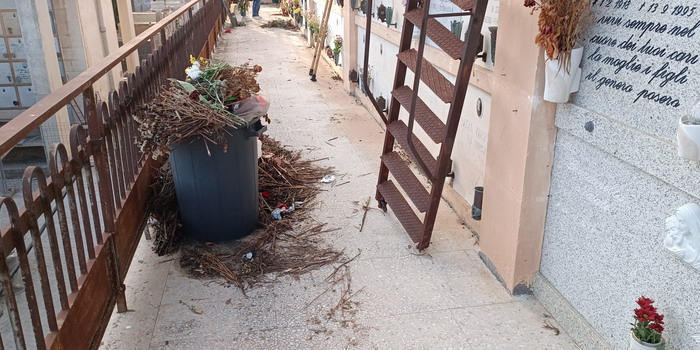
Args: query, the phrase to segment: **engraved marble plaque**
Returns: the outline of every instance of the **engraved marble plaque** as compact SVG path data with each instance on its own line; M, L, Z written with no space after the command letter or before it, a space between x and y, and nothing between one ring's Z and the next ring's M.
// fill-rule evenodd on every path
M668 1L614 0L593 0L591 24L581 40L584 48L582 83L580 91L574 98L574 103L670 141L674 141L678 117L688 113L700 95L700 2L675 0Z
M16 82L22 84L31 83L31 78L29 66L27 62L14 62L13 64Z
M10 54L12 59L27 59L25 51L24 42L22 38L8 38L10 49L9 56Z

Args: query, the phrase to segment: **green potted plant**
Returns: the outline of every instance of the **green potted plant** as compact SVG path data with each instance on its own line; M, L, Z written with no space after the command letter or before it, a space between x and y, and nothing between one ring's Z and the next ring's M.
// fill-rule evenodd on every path
M664 316L658 313L657 309L653 305L654 301L643 296L636 301L640 308L634 309L634 317L635 321L630 325L634 326L631 330L629 350L665 350L665 342L662 336L664 329Z
M343 40L341 36L337 35L336 36L333 42L334 46L332 50L333 54L333 58L336 65L339 65L340 55L342 48Z
M248 0L238 0L238 3L237 3L239 11L241 16L244 17L246 16L246 13L249 7L249 3Z
M309 31L309 47L313 47L315 40L315 36L320 34L320 22L318 17L315 13L311 12L304 12L304 16L306 20L306 24Z

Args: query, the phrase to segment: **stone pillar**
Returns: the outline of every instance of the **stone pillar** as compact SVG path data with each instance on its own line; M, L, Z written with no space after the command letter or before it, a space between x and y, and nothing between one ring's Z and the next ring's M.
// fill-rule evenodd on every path
M355 11L351 7L351 2L346 0L342 9L344 23L343 34L343 44L342 59L343 65L342 69L343 73L342 79L345 90L352 95L355 91L355 84L349 80L349 72L357 66L358 44L357 27L355 23Z
M118 50L119 46L117 27L113 6L111 0L95 0L97 3L98 16L102 17L102 27L99 29L102 34L102 41L104 49L102 58ZM114 89L118 88L118 83L122 76L122 71L121 66L116 66L111 72L110 84ZM87 0L77 0L82 2Z
M118 44L116 32L116 26L111 1L107 0L71 0L76 2L83 37L87 66L90 67L118 48ZM99 95L101 99L106 99L110 90L115 88L121 76L121 67L117 66L108 74L107 74L93 85L95 90Z
M50 16L48 8L48 3L44 0L26 0L17 2L17 11L24 41L30 73L37 99L40 100L62 85L62 81L60 73ZM47 151L52 143L62 142L68 144L69 139L70 121L65 108L58 112L51 118L41 125L41 132Z
M87 65L80 19L79 17L77 4L75 0L53 0L53 6L56 29L61 47L63 63L64 64L66 77L69 80L75 77L87 69Z
M131 0L117 0L117 6L119 21L119 28L122 41L122 45L127 43L131 40L136 37L133 15ZM127 68L128 72L134 72L136 67L139 65L138 52L135 52L126 59Z
M544 52L534 44L538 17L530 15L530 11L522 6L522 2L512 1L501 1L497 48L498 58L493 76L492 117L490 122L484 185L483 224L479 242L482 258L510 292L516 294L529 293L536 273L539 269L552 166L556 128L554 124L555 105L542 100L544 76Z

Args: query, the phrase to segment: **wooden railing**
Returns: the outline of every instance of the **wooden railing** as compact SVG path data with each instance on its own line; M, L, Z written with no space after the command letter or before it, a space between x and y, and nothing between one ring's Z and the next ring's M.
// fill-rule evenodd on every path
M133 143L137 130L133 116L138 115L140 106L155 96L168 77L184 78L184 70L189 64L189 55L209 57L225 20L224 7L228 0L193 0L168 16L19 115L0 129L0 154L6 154L24 138L75 99L83 99L87 126L75 125L71 127L69 145L55 144L50 148L48 177L40 166L29 166L24 173L22 191L24 206L20 209L11 197L0 197L0 264L0 282L7 314L3 319L11 324L12 334L2 332L4 348L81 349L97 348L115 305L119 311L126 311L124 279L148 217L149 186L153 179L155 162L141 152ZM111 91L103 102L98 100L92 86L130 56L145 47L152 50L135 71L120 82L117 91Z

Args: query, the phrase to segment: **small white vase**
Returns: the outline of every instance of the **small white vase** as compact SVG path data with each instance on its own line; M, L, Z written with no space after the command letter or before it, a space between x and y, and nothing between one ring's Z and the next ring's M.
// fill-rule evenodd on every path
M660 343L654 344L647 343L639 341L635 336L633 332L630 332L630 344L628 350L665 350L666 347L665 340L662 338Z
M679 122L677 136L678 156L695 161L700 161L700 125L689 124L689 120L688 116L684 116L679 119Z
M583 47L578 46L572 50L571 55L570 68L568 73L565 67L561 67L561 63L558 59L545 61L545 79L544 100L556 103L565 103L569 101L570 94L579 90L581 75L581 70L580 65L583 54Z
M308 30L307 43L309 48L314 48L315 44L315 40L316 38L315 34L312 30Z

